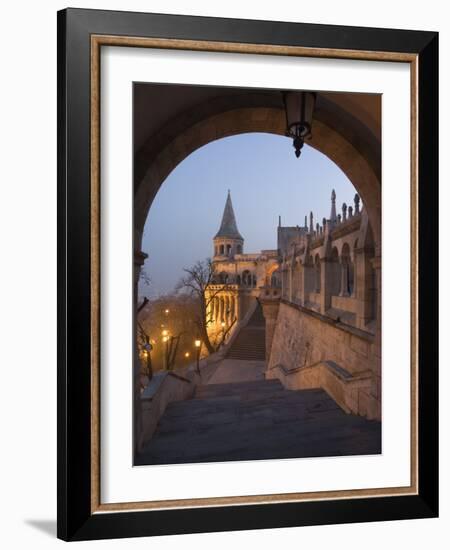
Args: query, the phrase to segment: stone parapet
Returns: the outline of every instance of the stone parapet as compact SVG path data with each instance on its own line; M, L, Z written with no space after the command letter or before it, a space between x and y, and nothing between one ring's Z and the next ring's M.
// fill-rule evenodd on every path
M332 361L323 361L313 365L289 369L279 364L272 367L266 372L266 379L278 379L289 390L310 389L324 389L345 412L367 417L369 419L378 419L378 407L370 393L373 375L370 371L352 374L339 365Z
M265 320L265 325L266 331L265 340L266 360L270 357L272 345L273 337L275 330L279 307L281 296L281 289L268 286L266 287L261 287L258 299L262 307L263 313Z
M326 383L331 387L329 365L334 364L349 373L353 381L350 386L346 383L347 388L357 388L357 397L346 389L345 398L340 398L340 402L346 402L349 409L369 417L377 418L381 417L381 394L375 391L378 363L376 339L374 335L298 305L288 303L282 299L278 311L268 359L268 374L282 365L286 372L301 372L300 378L306 384L320 379L322 384ZM317 367L307 375L307 371L302 369L327 363L327 372ZM338 392L336 384L332 384L337 396ZM352 399L358 404L350 404Z
M224 350L211 355L200 361L200 373L197 372L196 363L171 371L160 371L155 374L149 384L140 395L140 407L142 426L137 444L138 453L150 441L156 429L159 420L164 413L168 405L173 402L185 400L193 397L196 387L207 382L211 377L224 357Z

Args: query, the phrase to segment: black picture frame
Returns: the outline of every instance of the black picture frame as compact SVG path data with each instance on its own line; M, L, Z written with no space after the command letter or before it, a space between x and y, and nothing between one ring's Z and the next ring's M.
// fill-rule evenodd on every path
M431 32L185 16L78 9L58 11L58 524L58 537L65 540L78 540L313 525L437 517L438 513L438 115L438 33ZM418 55L418 219L418 264L419 276L418 299L418 431L418 469L419 487L417 495L259 504L228 506L92 513L91 500L92 475L91 462L91 313L90 188L90 86L91 38L92 34L308 47L361 51L401 52Z

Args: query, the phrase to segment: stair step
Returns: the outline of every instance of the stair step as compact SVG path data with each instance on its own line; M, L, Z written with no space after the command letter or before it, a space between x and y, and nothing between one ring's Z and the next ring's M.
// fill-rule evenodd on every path
M232 359L249 360L265 360L265 321L261 305L258 303L254 312L246 325L237 336L227 353L227 357Z
M154 436L138 459L138 464L165 464L282 458L375 454L381 452L381 424L358 416L345 414L324 390L319 389L301 390L286 390L278 380L256 380L223 384L208 384L198 387L194 398L169 404L159 422Z

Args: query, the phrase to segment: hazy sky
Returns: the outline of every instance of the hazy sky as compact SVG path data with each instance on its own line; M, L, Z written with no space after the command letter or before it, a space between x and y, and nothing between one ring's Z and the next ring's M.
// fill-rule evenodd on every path
M213 250L212 238L219 229L228 189L230 190L238 228L244 239L244 252L258 252L262 249L276 249L277 216L281 215L282 225L303 225L305 216L312 210L314 214L314 225L324 217L329 218L331 202L330 197L333 187L337 195L337 209L339 214L343 201L352 206L355 189L340 169L321 153L305 145L300 158L296 159L290 138L269 134L249 133L217 140L197 150L179 164L162 185L151 207L144 229L143 249L149 256L144 266L152 282L147 286L141 282L139 294L153 297L170 292L183 275L183 268L192 266L195 262L212 256Z

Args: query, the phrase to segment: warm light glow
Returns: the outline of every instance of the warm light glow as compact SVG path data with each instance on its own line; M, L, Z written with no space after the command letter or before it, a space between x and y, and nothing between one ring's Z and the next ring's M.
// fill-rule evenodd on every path
M201 340L197 339L195 341L195 347L199 348L201 345Z
M162 332L162 336L165 337L168 335L168 330L166 329L165 328Z
M164 336L162 340L163 342L167 342L169 338L166 336Z
M165 313L166 315L169 314L170 310L169 309L165 309Z
M187 352L184 354L187 359L190 355L190 354L191 353Z
M144 351L142 353L144 357L147 357L148 353L146 350L142 350Z
M221 325L224 329L225 325L225 322L222 321L221 324Z

